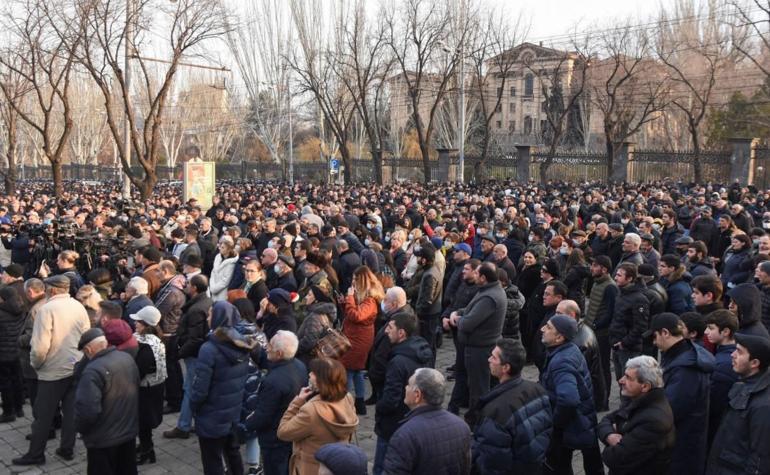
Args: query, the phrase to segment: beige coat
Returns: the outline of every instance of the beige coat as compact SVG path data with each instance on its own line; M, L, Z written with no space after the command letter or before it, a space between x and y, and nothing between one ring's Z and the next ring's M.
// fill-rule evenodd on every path
M316 451L323 445L339 442L350 442L352 436L355 432L359 422L355 410L352 396L348 393L343 399L335 402L324 401L318 395L305 402L297 398L292 401L282 418L277 432L278 438L287 442L293 442L293 453L290 461L289 474L294 475L318 475L319 465L315 458Z
M90 321L84 306L67 293L52 296L45 304L40 307L34 322L31 341L30 360L32 367L36 370L39 380L46 381L54 381L73 376L74 365L82 358L82 353L76 349L81 335L90 328Z

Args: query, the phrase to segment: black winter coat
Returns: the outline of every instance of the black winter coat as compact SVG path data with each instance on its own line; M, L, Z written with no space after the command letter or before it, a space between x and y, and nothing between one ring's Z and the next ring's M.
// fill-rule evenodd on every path
M25 304L21 297L13 287L6 286L0 290L0 362L12 362L18 360L20 355L20 351L19 338L23 331L25 326L26 320Z
M178 355L180 359L191 357L197 357L200 348L206 340L208 332L208 328L207 319L209 310L213 304L211 299L205 293L197 295L188 302L182 308L182 314L177 331Z
M710 452L706 474L713 475L766 474L770 473L770 405L770 371L766 370L749 378L735 383L730 391L729 407L723 418Z
M417 368L428 366L432 360L433 355L429 345L422 337L414 336L392 347L388 361L383 392L376 405L375 420L375 433L380 437L389 440L398 427L400 421L408 413L408 408L403 402L406 383Z
M361 265L361 260L358 254L349 249L340 255L338 259L335 262L334 269L336 272L339 279L339 291L344 295L352 283L353 272Z
M663 474L668 473L675 436L672 411L662 388L656 388L638 398L631 400L621 408L605 416L599 424L597 432L600 440L605 443L608 435L615 433L622 435L622 440L614 446L607 445L602 452L602 459L609 468L611 475L632 475Z
M405 306L384 316L385 323L377 332L373 342L368 364L368 377L375 393L379 394L385 385L386 373L391 350L391 343L385 331L385 327L393 315L404 312L414 315L413 309L407 303Z
M578 326L578 332L572 342L578 346L586 361L591 377L594 401L596 405L602 404L607 398L606 393L607 389L603 377L603 366L597 338L592 329L581 321Z
M740 284L727 292L728 296L733 299L738 307L739 328L738 333L750 334L770 339L770 335L767 330L761 322L762 300L760 291L752 284Z
M256 433L261 447L278 447L292 445L278 439L276 434L281 418L292 400L299 392L301 388L307 385L308 375L306 366L297 359L274 361L270 370L262 380L256 393L247 397L246 405L255 408L245 419L243 423L246 431Z
M642 348L642 334L647 330L649 323L650 308L649 303L643 292L643 285L639 283L633 283L620 288L620 295L615 301L615 307L609 329L610 344L614 345L621 341L625 351L640 352Z
M75 399L75 423L77 431L82 434L84 445L88 448L104 448L117 446L134 439L138 435L139 387L139 372L135 361L128 353L116 351L114 347L109 347L96 354L85 366L77 384Z
M543 461L550 442L553 424L551 407L547 393L539 384L518 377L500 384L479 399L477 410L479 421L474 431L472 447L473 473L494 475L526 473L539 473Z

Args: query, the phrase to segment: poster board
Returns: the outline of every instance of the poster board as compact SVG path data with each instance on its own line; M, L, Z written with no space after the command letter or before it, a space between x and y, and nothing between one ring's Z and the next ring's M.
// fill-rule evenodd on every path
M196 160L192 160L184 163L183 184L183 200L186 202L192 198L196 198L202 210L205 211L211 207L212 203L212 199L215 193L215 163Z

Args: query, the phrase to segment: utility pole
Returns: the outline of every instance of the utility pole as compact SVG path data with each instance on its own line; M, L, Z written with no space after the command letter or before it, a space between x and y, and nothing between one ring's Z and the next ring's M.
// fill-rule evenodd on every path
M287 67L286 81L286 85L288 117L288 128L289 168L289 183L293 188L294 182L294 165L293 142L292 110L290 83L290 69Z
M464 58L465 24L464 0L459 0L460 8L460 28L463 33L461 42L459 46L460 67L459 74L459 87L458 104L460 116L459 118L458 139L458 147L459 151L458 164L458 181L464 184L464 159L465 131L465 107L464 96L465 92L464 75Z

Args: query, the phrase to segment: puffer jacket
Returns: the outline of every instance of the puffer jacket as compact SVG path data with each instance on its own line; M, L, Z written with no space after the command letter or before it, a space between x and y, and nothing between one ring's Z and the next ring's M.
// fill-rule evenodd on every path
M682 340L663 353L661 364L663 375L665 393L673 412L676 431L676 441L672 455L671 474L703 474L707 453L707 430L709 414L709 400L710 378L715 366L714 357L706 349L687 340Z
M128 353L109 347L96 354L92 359L87 362L78 380L75 398L75 422L77 431L82 434L84 444L88 449L111 447L133 440L137 436L139 427L139 371L134 360Z
M546 391L538 384L518 377L500 384L479 399L478 408L479 421L474 431L472 446L472 458L474 473L494 475L516 473L537 473L543 461L550 442L552 427L552 410Z
M25 305L23 299L13 287L6 286L0 289L0 361L5 362L12 362L18 359L20 354L19 339L24 329L27 318L25 314Z
M620 295L615 301L615 306L612 320L609 327L610 344L614 345L621 341L624 350L638 352L642 351L642 334L647 330L649 323L649 303L643 292L643 287L641 283L635 282L620 288Z
M619 409L605 416L598 426L599 439L606 443L607 436L613 433L618 433L623 437L619 443L614 446L607 445L602 454L603 461L609 467L611 475L631 475L662 474L668 473L675 436L672 411L662 388L656 388L628 402Z
M231 279L238 260L238 255L228 258L223 258L222 254L217 254L215 258L209 281L209 294L213 301L222 301L227 300L227 295L228 285Z
M525 305L525 300L524 296L515 285L511 285L505 289L506 301L506 312L502 332L502 337L512 338L517 340L521 340L520 322L519 313Z
M299 341L296 357L306 364L313 358L313 352L324 333L326 327L332 325L336 319L337 313L337 308L333 303L321 302L315 302L306 309L306 315L297 331L297 337Z
M745 283L738 285L727 292L727 295L734 300L738 308L739 329L737 333L749 334L770 339L770 335L767 330L761 322L761 316L762 304L760 291L752 284Z
M408 408L404 403L404 389L408 380L417 368L427 367L432 360L433 354L427 342L422 337L414 336L392 347L387 366L382 396L377 400L375 416L375 433L386 440L390 438L397 428L400 420L407 414Z
M561 446L576 449L590 448L598 445L596 435L597 421L590 373L584 357L575 343L568 342L556 347L548 348L544 370L540 375L540 384L546 389L553 411L553 424L554 430L562 434Z
M186 284L186 277L182 274L177 274L166 282L162 284L155 299L155 307L159 310L162 317L159 325L164 334L172 334L176 333L182 313L182 308L185 304L186 298L184 291Z
M249 352L254 348L256 340L240 334L234 327L220 327L210 334L207 341L200 348L190 391L190 403L195 419L196 432L199 436L207 438L219 438L230 434L234 425L238 423L243 396L244 386L248 371L248 362Z

